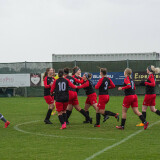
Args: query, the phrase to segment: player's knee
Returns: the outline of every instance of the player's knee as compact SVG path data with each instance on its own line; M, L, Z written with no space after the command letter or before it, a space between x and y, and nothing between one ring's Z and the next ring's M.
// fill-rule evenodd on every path
M154 108L150 108L151 112L156 112L156 109Z

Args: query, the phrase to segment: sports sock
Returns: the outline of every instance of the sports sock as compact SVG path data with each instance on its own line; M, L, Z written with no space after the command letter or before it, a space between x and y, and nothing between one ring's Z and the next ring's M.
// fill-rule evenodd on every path
M64 124L64 120L63 115L59 115L58 117L61 124Z
M101 116L100 113L96 113L96 125L99 125L100 124L100 120Z
M49 120L52 112L52 109L49 109L48 111L45 119L48 120Z
M146 112L142 112L143 117L146 119Z
M158 109L155 113L160 116L160 111Z
M7 121L0 112L0 119L4 122L6 123Z
M61 114L63 115L64 122L66 122L67 118L67 114L65 113Z
M72 112L73 111L66 110L67 117L67 121L68 120Z
M88 116L89 116L89 111L85 111ZM87 117L86 120L87 121L88 121Z
M146 122L144 117L145 116L141 115L139 117L143 124L144 123Z
M110 111L105 111L105 115L116 116L116 113L114 113Z
M121 126L124 127L125 125L126 119L124 119L122 118L121 122Z
M90 118L88 114L82 109L79 111L86 119L87 120L91 119Z

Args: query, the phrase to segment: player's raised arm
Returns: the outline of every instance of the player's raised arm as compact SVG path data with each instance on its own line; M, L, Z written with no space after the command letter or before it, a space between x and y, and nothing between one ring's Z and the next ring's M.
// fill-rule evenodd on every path
M68 84L71 88L76 89L78 87L72 84L74 83L71 83L71 81L67 79L68 83Z
M88 80L81 85L82 86L77 86L77 90L78 89L89 87L89 81Z
M81 84L85 83L84 82L84 81L80 76L81 80L74 78L75 82Z

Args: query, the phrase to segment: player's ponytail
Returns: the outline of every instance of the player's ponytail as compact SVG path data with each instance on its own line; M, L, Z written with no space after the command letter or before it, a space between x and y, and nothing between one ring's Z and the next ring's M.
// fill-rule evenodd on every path
M90 73L88 73L88 79L91 79L92 78L92 74Z
M128 68L126 68L125 71L124 71L127 76L131 77L132 73L132 69Z
M48 77L48 73L50 69L51 68L47 68L45 72L44 71L43 82L45 78L47 75Z
M58 71L58 75L60 78L63 77L64 73L64 71L65 70L61 69Z
M148 67L148 69L151 73L152 72L156 74L160 73L160 68L157 67L157 68L154 66L152 65Z

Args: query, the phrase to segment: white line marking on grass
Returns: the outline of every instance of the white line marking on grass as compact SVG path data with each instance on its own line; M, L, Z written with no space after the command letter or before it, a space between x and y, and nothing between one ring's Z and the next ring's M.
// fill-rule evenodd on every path
M144 129L140 129L142 130L137 131L130 135L118 142L113 144L113 145L107 147L102 150L101 150L98 152L97 152L91 156L85 159L85 160L89 160L93 159L99 155L117 146L118 146L123 143L135 136L144 131ZM158 121L148 126L148 128L149 128L159 123L160 123L160 121Z
M24 125L34 123L41 121L42 120L37 120L35 121L26 122L19 124L15 125L13 128L18 131L23 133L35 135L42 136L46 136L58 138L66 138L79 139L83 139L87 140L85 139L90 140L115 140L115 139L101 138L87 137L77 137L65 136L51 135L43 134L39 133L35 133L23 130L18 127Z

